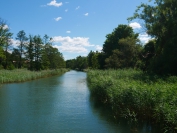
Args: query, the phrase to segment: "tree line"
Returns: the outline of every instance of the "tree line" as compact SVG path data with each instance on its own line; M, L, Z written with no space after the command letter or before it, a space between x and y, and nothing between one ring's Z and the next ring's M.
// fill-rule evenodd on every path
M153 0L154 4L149 3L145 4L143 2L137 9L132 17L128 18L129 22L135 19L143 20L144 24L144 28L146 29L146 33L153 38L146 44L142 45L138 37L139 34L134 32L132 28L128 25L121 24L114 29L112 33L106 35L106 39L103 45L103 48L101 52L96 51L96 52L92 51L85 57L78 56L76 59L66 61L66 66L68 67L82 69L88 68L97 69L114 69L135 68L140 69L147 72L154 73L158 74L177 75L177 55L176 57L177 49L177 0ZM78 63L82 60L82 63Z
M24 30L19 31L16 36L17 48L12 47L12 43L13 45L12 39L13 33L11 33L4 20L0 18L0 69L6 69L23 68L27 68L30 70L35 70L37 71L47 69L52 69L63 68L66 66L62 53L59 52L58 49L53 47L52 44L52 37L51 39L48 35L44 35L42 38L40 35L31 35L27 36Z

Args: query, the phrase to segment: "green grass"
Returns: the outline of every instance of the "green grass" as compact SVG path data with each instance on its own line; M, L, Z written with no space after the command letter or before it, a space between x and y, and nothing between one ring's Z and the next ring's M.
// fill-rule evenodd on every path
M30 80L32 80L36 79L50 76L54 75L58 75L63 73L69 70L65 69L49 70L35 71L31 71L24 69L16 69L14 70L0 70L0 84L7 83L18 82L22 82Z
M177 77L173 76L169 77L161 77L154 75L150 75L146 74L141 71L130 69L127 70L92 70L88 71L88 75L87 78L90 90L92 95L96 97L97 100L111 108L114 117L117 118L121 116L135 122L138 120L144 120L153 123L162 124L163 131L172 132L177 132Z

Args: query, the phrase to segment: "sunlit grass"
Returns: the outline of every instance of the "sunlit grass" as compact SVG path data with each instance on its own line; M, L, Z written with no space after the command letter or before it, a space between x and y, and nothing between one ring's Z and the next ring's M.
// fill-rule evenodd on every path
M31 71L24 69L16 69L14 70L0 70L0 84L6 83L17 82L22 82L30 80L32 80L40 78L54 75L58 75L63 73L69 70L65 69L49 70L35 71Z
M138 119L149 121L155 123L162 123L165 129L169 132L173 132L177 130L177 77L173 76L169 77L161 77L154 75L149 75L137 70L130 69L128 70L104 70L106 71L98 70L92 70L88 71L88 75L87 79L88 81L91 94L95 96L98 100L105 104L109 105L111 107L115 117L122 116L126 118L137 120Z

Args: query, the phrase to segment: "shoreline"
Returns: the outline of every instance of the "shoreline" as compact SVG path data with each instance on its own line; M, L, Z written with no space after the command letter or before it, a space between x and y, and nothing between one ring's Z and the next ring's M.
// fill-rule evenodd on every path
M177 94L177 76L164 77L160 77L156 75L150 75L146 74L141 71L130 69L125 69L123 70L92 70L88 71L87 79L89 88L92 95L96 98L94 101L99 102L112 110L112 114L115 119L122 117L128 119L126 120L131 121L134 123L142 121L147 121L153 124L157 124L163 126L161 127L169 132L177 132L177 120L176 122L177 114L176 112L177 108L177 96L174 94Z
M33 71L27 70L28 69L23 69L7 70L0 70L0 84L15 83L19 83L33 80L47 77L58 75L62 74L70 70L63 68L60 69L50 70Z

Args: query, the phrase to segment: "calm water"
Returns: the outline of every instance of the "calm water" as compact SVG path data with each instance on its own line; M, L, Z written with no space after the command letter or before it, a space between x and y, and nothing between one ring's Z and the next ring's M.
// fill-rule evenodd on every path
M100 108L95 106L90 99L90 96L86 81L86 73L82 72L71 71L66 73L61 76L51 77L23 83L1 85L0 88L0 133L88 133L129 133L130 131L127 124L118 124L109 121L108 117L105 117L106 113L100 112ZM144 126L139 132L146 133L151 133L144 130Z

